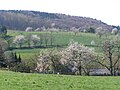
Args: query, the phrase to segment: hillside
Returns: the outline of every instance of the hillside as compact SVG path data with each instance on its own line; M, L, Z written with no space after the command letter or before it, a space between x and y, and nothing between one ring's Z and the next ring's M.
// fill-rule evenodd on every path
M0 69L0 89L3 90L7 90L11 89L12 90L120 90L120 86L119 83L120 85L119 79L120 81L120 77L98 77L100 76L96 77L92 76L93 77L81 76L74 76L58 75L42 74L32 74L22 73L18 73L6 71L1 71Z
M102 27L106 29L111 30L113 27L102 22L102 21L86 17L71 16L69 15L62 14L50 13L34 11L26 11L10 10L0 10L0 24L5 25L6 25L8 29L21 30L25 30L27 26L28 27L33 27L34 29L43 27L43 26L47 28L50 28L52 23L56 24L55 25L54 27L62 29L71 29L69 28L74 27L82 29L86 29L91 27L95 28L100 27Z

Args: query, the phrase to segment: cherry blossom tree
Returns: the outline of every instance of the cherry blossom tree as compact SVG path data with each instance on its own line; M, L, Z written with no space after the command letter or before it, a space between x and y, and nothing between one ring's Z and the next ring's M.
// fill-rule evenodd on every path
M32 35L31 38L32 43L33 41L33 43L35 47L40 40L40 37L39 37L36 35Z
M63 64L73 65L71 66L76 67L79 72L80 76L82 73L82 69L83 71L86 75L89 75L90 70L93 68L94 64L94 62L93 61L98 58L96 58L96 54L94 50L94 49L86 47L86 46L79 44L77 42L74 42L70 43L70 44L66 49L62 51L62 59L61 59Z
M59 51L44 51L47 53L41 53L38 58L38 62L37 65L36 70L40 72L45 72L51 69L49 68L52 67L52 70L55 72L57 72L65 74L65 72L68 74L75 74L77 72L81 75L82 75L82 71L85 75L90 75L88 74L92 71L90 70L95 67L95 62L94 64L95 59L97 59L95 51L93 49L86 47L83 45L79 44L76 42L71 42L69 46L65 49L64 50L57 52Z
M13 40L13 44L18 44L20 48L21 48L23 44L25 41L25 36L23 35L19 35L15 36L15 38Z
M111 33L113 34L117 34L118 33L118 29L117 28L113 28Z
M40 53L39 57L38 55L38 60L36 70L35 68L36 71L45 73L49 73L49 71L52 71L54 73L59 73L57 72L61 73L65 70L62 69L64 68L62 64L60 62L60 57L61 59L60 55L61 57L60 53L55 50L49 50L51 51L45 50L44 52Z

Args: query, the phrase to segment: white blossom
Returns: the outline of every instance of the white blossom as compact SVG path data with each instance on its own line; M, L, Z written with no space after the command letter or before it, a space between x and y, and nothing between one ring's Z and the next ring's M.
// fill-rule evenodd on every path
M40 39L41 38L36 35L32 35L31 38L32 41L35 46L39 41Z
M95 45L95 41L93 39L91 42L91 45Z
M33 31L33 28L31 27L27 27L25 31L27 32L32 31Z
M13 43L22 43L25 39L24 35L18 35L14 38Z
M20 47L20 49L22 45L25 41L25 36L23 35L17 35L13 40L13 44L18 44Z
M118 30L117 28L113 28L111 33L113 34L117 34Z

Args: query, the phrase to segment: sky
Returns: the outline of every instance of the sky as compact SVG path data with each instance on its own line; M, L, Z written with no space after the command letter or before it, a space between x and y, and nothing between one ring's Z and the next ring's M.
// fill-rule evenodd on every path
M88 17L100 20L110 25L120 25L120 0L0 0L0 10L31 10L44 12L57 13L62 13L62 14L78 16Z

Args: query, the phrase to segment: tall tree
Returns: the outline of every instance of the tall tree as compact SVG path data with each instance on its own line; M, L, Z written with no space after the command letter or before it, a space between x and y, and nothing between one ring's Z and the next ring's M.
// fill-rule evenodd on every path
M102 58L97 61L98 63L107 69L109 70L107 71L109 71L111 76L113 76L117 74L116 72L118 72L119 67L120 53L119 49L120 47L119 45L120 43L116 42L117 41L109 40L110 39L104 41L102 46L103 54Z
M19 54L18 61L20 64L21 60L21 55Z
M32 35L31 37L31 41L32 41L34 46L38 45L36 44L39 43L40 39L41 38L36 35Z
M64 50L63 50L62 54L63 62L68 63L69 66L73 66L78 71L81 76L83 71L85 75L89 75L89 74L94 67L96 67L94 61L94 60L98 59L96 58L97 54L96 56L94 49L86 47L83 45L77 43L73 41L74 42L70 43L70 45Z
M2 37L6 36L7 32L7 28L5 26L1 25L0 26L0 36Z
M15 44L18 44L21 49L22 46L25 41L25 36L23 35L20 35L16 36L13 40L14 45Z
M29 34L25 37L26 39L26 44L27 42L29 49L31 46L31 39L32 35L30 34Z
M4 52L1 45L0 46L0 66L2 67L6 67L5 57Z

